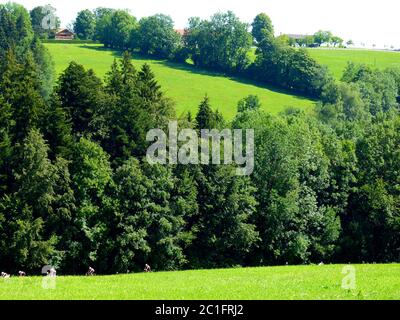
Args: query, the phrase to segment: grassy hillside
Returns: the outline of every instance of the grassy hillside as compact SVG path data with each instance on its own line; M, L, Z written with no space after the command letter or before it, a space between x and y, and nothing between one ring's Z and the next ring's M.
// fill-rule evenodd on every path
M272 113L281 112L285 107L292 106L308 110L312 110L314 102L304 98L291 95L274 88L268 87L246 80L228 78L218 74L197 69L192 66L172 63L167 61L147 59L139 56L133 56L134 64L138 69L143 63L148 63L151 67L167 95L176 101L178 114L189 111L196 112L199 104L205 94L209 95L213 107L219 110L226 118L231 119L236 113L236 106L238 101L247 95L254 94L259 96L264 109ZM57 74L66 68L69 62L74 60L88 68L94 69L97 75L103 78L109 69L114 58L120 56L117 52L105 49L96 44L75 44L45 43L46 47L50 50L56 65Z
M55 282L55 289L43 289L43 283L50 278L35 277L0 279L0 299L173 299L279 299L400 299L400 264L391 264L389 265L355 265L356 274L356 288L352 290L342 289L342 265L307 266L295 266L209 270L170 272L161 272L106 276L84 277L56 277Z
M349 61L366 64L378 68L383 69L394 66L400 67L400 52L395 52L371 50L335 49L330 49L318 48L316 49L309 49L310 55L320 63L320 64L328 66L329 69L337 79L340 79L346 66Z

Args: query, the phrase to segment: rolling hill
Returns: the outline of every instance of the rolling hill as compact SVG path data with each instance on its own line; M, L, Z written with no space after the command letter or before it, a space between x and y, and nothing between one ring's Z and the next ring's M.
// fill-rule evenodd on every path
M239 100L251 94L256 95L261 99L262 108L272 113L277 113L288 107L297 107L304 110L313 110L314 101L285 92L281 90L239 78L231 78L220 74L202 70L188 64L184 65L163 60L156 60L135 55L132 60L137 69L144 63L149 64L166 94L175 101L178 115L190 111L194 114L205 94L209 96L213 108L217 109L228 119L232 119L236 113L236 107ZM58 75L68 66L69 61L74 61L94 70L99 77L103 78L110 67L114 59L119 57L121 53L106 49L97 44L55 43L45 43L46 47L51 51Z
M321 64L327 66L328 68L337 79L340 79L346 66L349 61L356 63L360 63L368 65L375 68L384 69L388 67L400 67L400 52L371 50L359 49L360 50L352 49L338 49L318 48L316 49L308 49L311 56Z

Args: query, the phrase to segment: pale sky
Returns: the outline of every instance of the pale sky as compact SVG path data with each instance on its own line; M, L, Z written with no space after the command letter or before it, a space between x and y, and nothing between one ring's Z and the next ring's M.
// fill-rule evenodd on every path
M311 34L320 29L329 30L346 40L351 39L358 44L364 43L368 46L375 44L381 48L393 45L400 49L400 0L394 0L199 0L195 1L189 0L95 0L86 1L70 0L15 0L15 2L22 4L29 10L38 5L50 4L57 9L57 14L62 22L62 26L66 26L75 19L77 12L83 9L93 9L100 6L105 7L128 9L137 18L160 13L168 14L174 19L176 28L184 28L189 17L196 16L207 18L216 12L230 10L239 16L241 20L250 23L258 13L265 12L271 17L277 34L284 33ZM0 0L1 3L7 2Z

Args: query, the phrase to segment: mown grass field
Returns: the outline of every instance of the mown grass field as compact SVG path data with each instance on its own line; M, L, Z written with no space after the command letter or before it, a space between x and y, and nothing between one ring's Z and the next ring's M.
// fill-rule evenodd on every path
M149 64L166 94L176 102L177 116L188 111L195 113L205 94L209 95L213 109L217 109L228 119L232 119L236 113L237 102L244 97L253 94L260 98L263 109L275 114L289 107L297 107L304 110L313 110L314 102L308 99L296 96L277 89L239 78L231 78L215 73L198 69L190 65L179 64L161 60L148 59L135 54L132 60L137 69L144 63ZM70 61L74 61L94 70L99 77L103 78L115 58L121 56L117 51L104 49L100 44L46 43L45 45L50 51L55 62L57 75L61 73L68 65Z
M321 64L327 66L328 68L337 79L340 79L346 66L349 61L356 63L362 63L378 69L384 69L388 67L400 67L400 52L382 51L375 50L353 49L338 49L318 48L316 49L308 49L311 56Z
M356 288L351 290L342 289L342 280L344 276L342 272L343 265L265 267L171 272L160 272L107 276L81 277L56 277L55 289L43 288L43 281L50 279L46 277L33 277L0 279L0 299L77 299L81 300L104 299L108 300L119 299L139 300L146 299L170 299L174 300L187 299L221 299L225 300L240 299L246 300L251 299L259 300L264 299L323 299L369 299L400 299L400 264L393 264L377 265L354 265L355 269Z

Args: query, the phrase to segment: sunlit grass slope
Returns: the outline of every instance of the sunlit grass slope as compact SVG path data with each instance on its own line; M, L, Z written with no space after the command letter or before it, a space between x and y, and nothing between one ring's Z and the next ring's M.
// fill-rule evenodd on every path
M47 277L33 277L0 279L0 299L171 299L175 300L184 299L334 299L400 299L400 264L380 265L355 265L355 289L342 289L343 278L350 274L343 274L343 265L263 267L259 268L247 268L144 273L108 276L80 277L66 277L58 276L55 280L55 288L51 289L51 283ZM352 283L345 280L344 283L348 285Z
M251 94L259 96L263 109L275 114L289 107L296 107L306 110L313 110L314 102L308 99L290 94L281 90L238 78L232 78L219 74L198 69L190 65L177 64L162 60L156 60L134 55L133 60L134 65L138 68L145 63L149 64L166 94L175 101L178 115L188 111L196 112L199 104L206 93L209 96L213 107L218 110L228 119L232 119L236 113L237 102L244 97ZM50 50L55 62L57 74L61 73L68 65L70 61L74 61L94 70L99 77L103 78L109 69L114 59L119 57L120 53L112 50L108 50L97 44L51 43L45 43L46 47Z
M337 79L340 79L346 66L349 61L356 63L363 63L375 68L384 69L388 67L400 67L400 52L369 50L365 50L361 49L357 50L353 49L324 49L320 48L318 49L309 49L310 55L321 64L327 66L328 68Z

